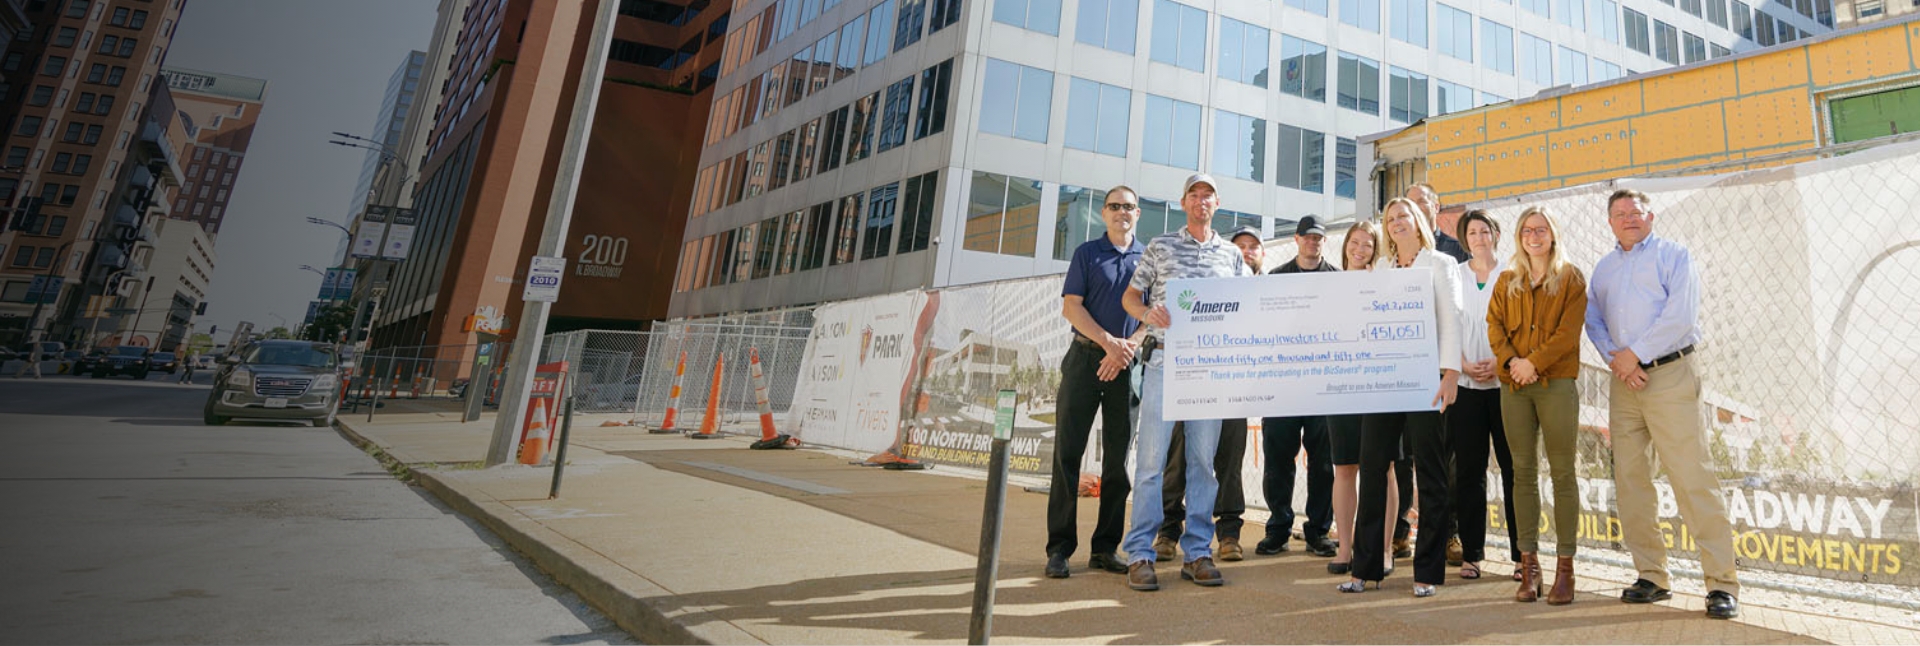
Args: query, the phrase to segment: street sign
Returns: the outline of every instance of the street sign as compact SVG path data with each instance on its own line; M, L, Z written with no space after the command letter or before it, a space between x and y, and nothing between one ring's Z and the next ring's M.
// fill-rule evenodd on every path
M566 262L564 257L536 256L531 259L522 298L526 301L557 302Z
M1016 390L1000 390L998 393L993 434L994 439L1005 440L1010 440L1014 424L1016 401Z

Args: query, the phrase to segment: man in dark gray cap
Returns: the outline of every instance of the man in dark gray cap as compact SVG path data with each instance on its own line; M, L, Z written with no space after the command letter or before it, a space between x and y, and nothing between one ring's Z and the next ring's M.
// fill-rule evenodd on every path
M1265 537L1255 547L1256 554L1271 555L1287 551L1295 516L1292 505L1296 476L1295 458L1304 447L1307 453L1307 518L1302 530L1307 549L1316 556L1333 557L1337 549L1327 537L1333 521L1332 495L1333 469L1327 418L1323 416L1298 416L1294 417L1267 417L1262 420L1263 477L1262 490L1271 514ZM1306 215L1295 226L1296 257L1270 272L1276 274L1338 271L1321 256L1326 231L1323 221L1316 215Z

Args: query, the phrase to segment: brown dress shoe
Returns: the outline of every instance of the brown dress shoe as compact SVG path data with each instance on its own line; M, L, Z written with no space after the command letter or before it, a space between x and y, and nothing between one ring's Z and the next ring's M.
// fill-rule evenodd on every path
M1413 544L1411 538L1407 537L1403 537L1393 540L1393 558L1411 558L1414 554Z
M1136 561L1129 565L1127 574L1129 587L1134 590L1141 591L1153 591L1159 589L1157 577L1151 561Z
M1158 560L1170 562L1174 560L1178 547L1177 540L1163 536L1157 536L1153 545Z
M1570 556L1559 556L1555 567L1556 579L1546 597L1546 602L1550 605L1566 605L1573 602L1575 589L1574 558Z
M1224 584L1224 579L1218 569L1214 566L1210 557L1201 557L1185 564L1181 570L1181 577L1202 586L1220 586Z
M1238 537L1223 537L1219 539L1219 545L1217 551L1220 560L1230 562L1235 562L1244 560L1244 552L1238 541Z
M1537 601L1541 593L1542 577L1536 553L1528 552L1522 554L1521 561L1518 568L1522 575L1520 584L1515 594L1515 601L1520 602L1532 602Z
M1445 550L1447 565L1453 567L1461 567L1464 563L1464 557L1463 546L1459 538L1457 536L1449 538Z

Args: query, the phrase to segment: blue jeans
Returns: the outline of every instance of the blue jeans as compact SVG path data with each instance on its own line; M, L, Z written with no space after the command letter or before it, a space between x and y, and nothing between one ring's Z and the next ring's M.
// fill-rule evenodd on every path
M1132 518L1122 547L1131 562L1154 561L1156 557L1152 543L1163 521L1161 486L1175 422L1163 420L1163 369L1164 351L1156 353L1144 368L1138 417L1138 436L1135 443L1135 472L1133 480ZM1180 545L1186 561L1212 556L1211 544L1215 530L1213 512L1218 488L1213 462L1218 448L1221 426L1220 419L1187 421L1184 425L1186 490L1186 520Z

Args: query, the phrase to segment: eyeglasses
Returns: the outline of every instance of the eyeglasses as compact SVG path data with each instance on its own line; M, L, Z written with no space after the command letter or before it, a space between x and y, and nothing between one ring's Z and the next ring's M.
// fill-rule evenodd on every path
M1542 227L1538 228L1529 227L1520 229L1520 234L1524 237L1536 237L1550 235L1551 229Z
M1137 204L1119 203L1105 203L1105 209L1109 211L1122 211L1129 212L1136 211L1140 208Z

